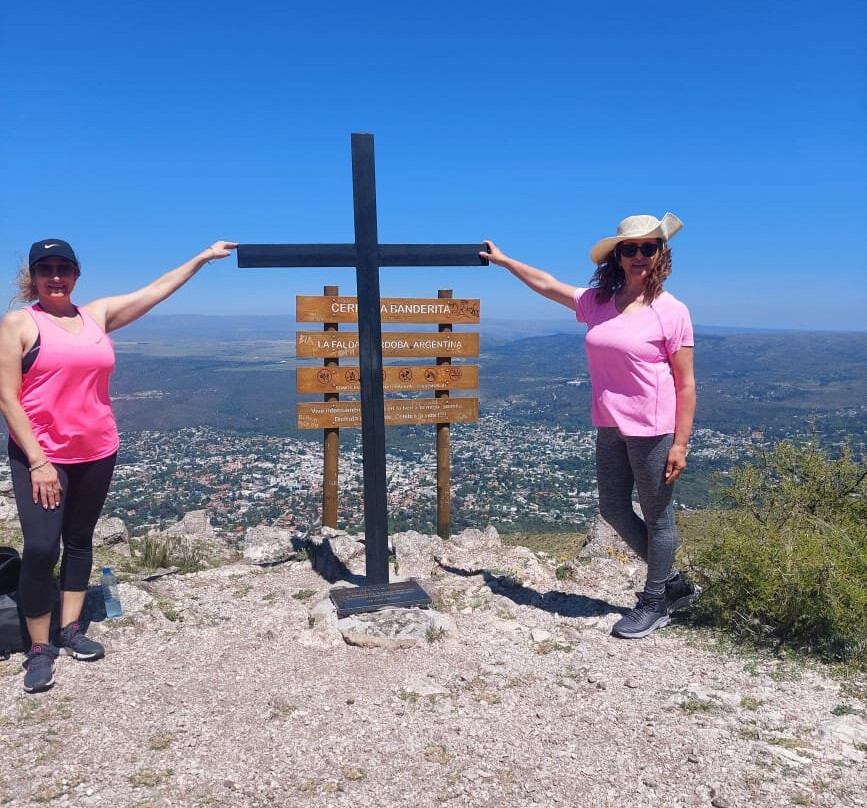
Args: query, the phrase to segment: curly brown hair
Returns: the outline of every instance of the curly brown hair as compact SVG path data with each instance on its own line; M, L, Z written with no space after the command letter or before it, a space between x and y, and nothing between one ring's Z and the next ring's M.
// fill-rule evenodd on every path
M625 282L625 274L619 262L618 250L616 246L599 264L590 282L590 287L598 290L597 294L600 301L609 301ZM663 282L670 276L672 269L672 252L667 243L659 239L660 247L659 256L652 270L646 277L644 297L648 303L656 299L663 291Z

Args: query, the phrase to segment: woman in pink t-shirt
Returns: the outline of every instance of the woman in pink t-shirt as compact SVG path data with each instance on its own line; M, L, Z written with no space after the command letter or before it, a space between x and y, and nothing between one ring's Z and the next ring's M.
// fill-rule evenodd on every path
M682 227L680 220L668 212L661 220L643 214L622 219L615 235L600 240L589 253L597 268L589 288L580 288L560 281L548 273L507 256L490 241L485 242L489 252L481 254L492 263L505 267L534 291L575 311L577 320L587 325L585 344L592 388L592 422L597 429L596 458L600 513L647 564L647 580L636 607L624 615L611 630L617 637L640 638L669 622L671 612L694 601L701 591L673 568L678 541L672 503L672 484L683 472L696 402L693 366L693 329L687 307L661 288L671 271L671 251L667 243ZM631 504L635 487L644 518L637 516Z
M46 239L32 244L28 264L19 275L19 300L37 303L8 313L0 324L0 409L9 430L9 457L15 496L24 539L18 594L33 644L25 660L24 690L33 693L53 686L54 659L61 652L78 659L95 660L105 655L103 645L83 635L78 623L92 567L92 535L109 489L118 447L118 434L109 397L109 378L114 366L114 352L108 333L135 321L182 286L210 260L227 257L237 244L221 240L146 286L128 294L98 299L79 308L70 299L80 273L79 262L69 243L59 239ZM55 647L49 634L53 595L52 572L60 556L61 628Z

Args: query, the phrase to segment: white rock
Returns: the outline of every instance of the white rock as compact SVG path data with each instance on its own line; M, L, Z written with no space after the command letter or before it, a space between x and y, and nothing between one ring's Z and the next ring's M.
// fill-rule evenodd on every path
M848 714L824 720L817 728L817 735L821 738L825 745L829 745L842 756L854 761L861 761L865 759L864 749L867 748L867 721L858 715Z
M497 531L493 526L489 526L483 530L473 528L468 528L458 534L451 537L449 541L458 547L469 550L500 547L502 544Z
M429 610L415 609L383 609L376 612L354 615L337 620L337 627L348 644L364 647L374 647L392 649L411 647L428 641L430 630L434 628L434 623L431 619Z
M125 524L120 518L114 517L100 517L94 529L93 538L93 547L109 546L116 551L123 545L128 545L129 539L128 531Z
M214 536L214 530L210 523L207 511L203 510L187 512L179 521L167 528L164 532L170 535L192 535L202 537L210 537Z
M450 691L445 687L429 679L421 677L415 676L405 682L402 689L410 693L414 693L421 697L433 697L449 695Z
M261 565L280 563L298 556L299 549L296 545L295 531L272 527L252 527L247 529L243 543L243 556L253 564Z
M398 573L402 579L411 578L428 579L437 565L435 558L443 550L443 540L438 536L427 535L412 531L393 534L391 539L394 549Z

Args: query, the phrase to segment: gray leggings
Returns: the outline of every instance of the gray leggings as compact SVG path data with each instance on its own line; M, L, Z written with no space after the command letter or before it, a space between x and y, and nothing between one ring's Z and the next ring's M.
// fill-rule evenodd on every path
M650 437L630 437L621 435L617 428L601 427L597 429L596 462L600 514L647 564L647 577L644 591L648 596L657 597L664 594L666 581L671 574L679 541L675 525L672 501L673 485L665 483L664 476L668 453L673 441L672 433ZM638 517L632 506L632 487L636 487L644 519Z

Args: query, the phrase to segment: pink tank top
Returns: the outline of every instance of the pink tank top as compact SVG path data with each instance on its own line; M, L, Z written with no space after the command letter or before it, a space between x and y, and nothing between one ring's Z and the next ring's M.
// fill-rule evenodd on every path
M117 451L119 444L118 432L109 397L109 379L115 365L113 345L108 336L83 308L77 308L83 327L78 334L69 333L49 317L37 304L26 308L36 323L40 336L39 352L32 366L22 377L20 400L36 438L49 460L61 463L79 463L102 459Z

